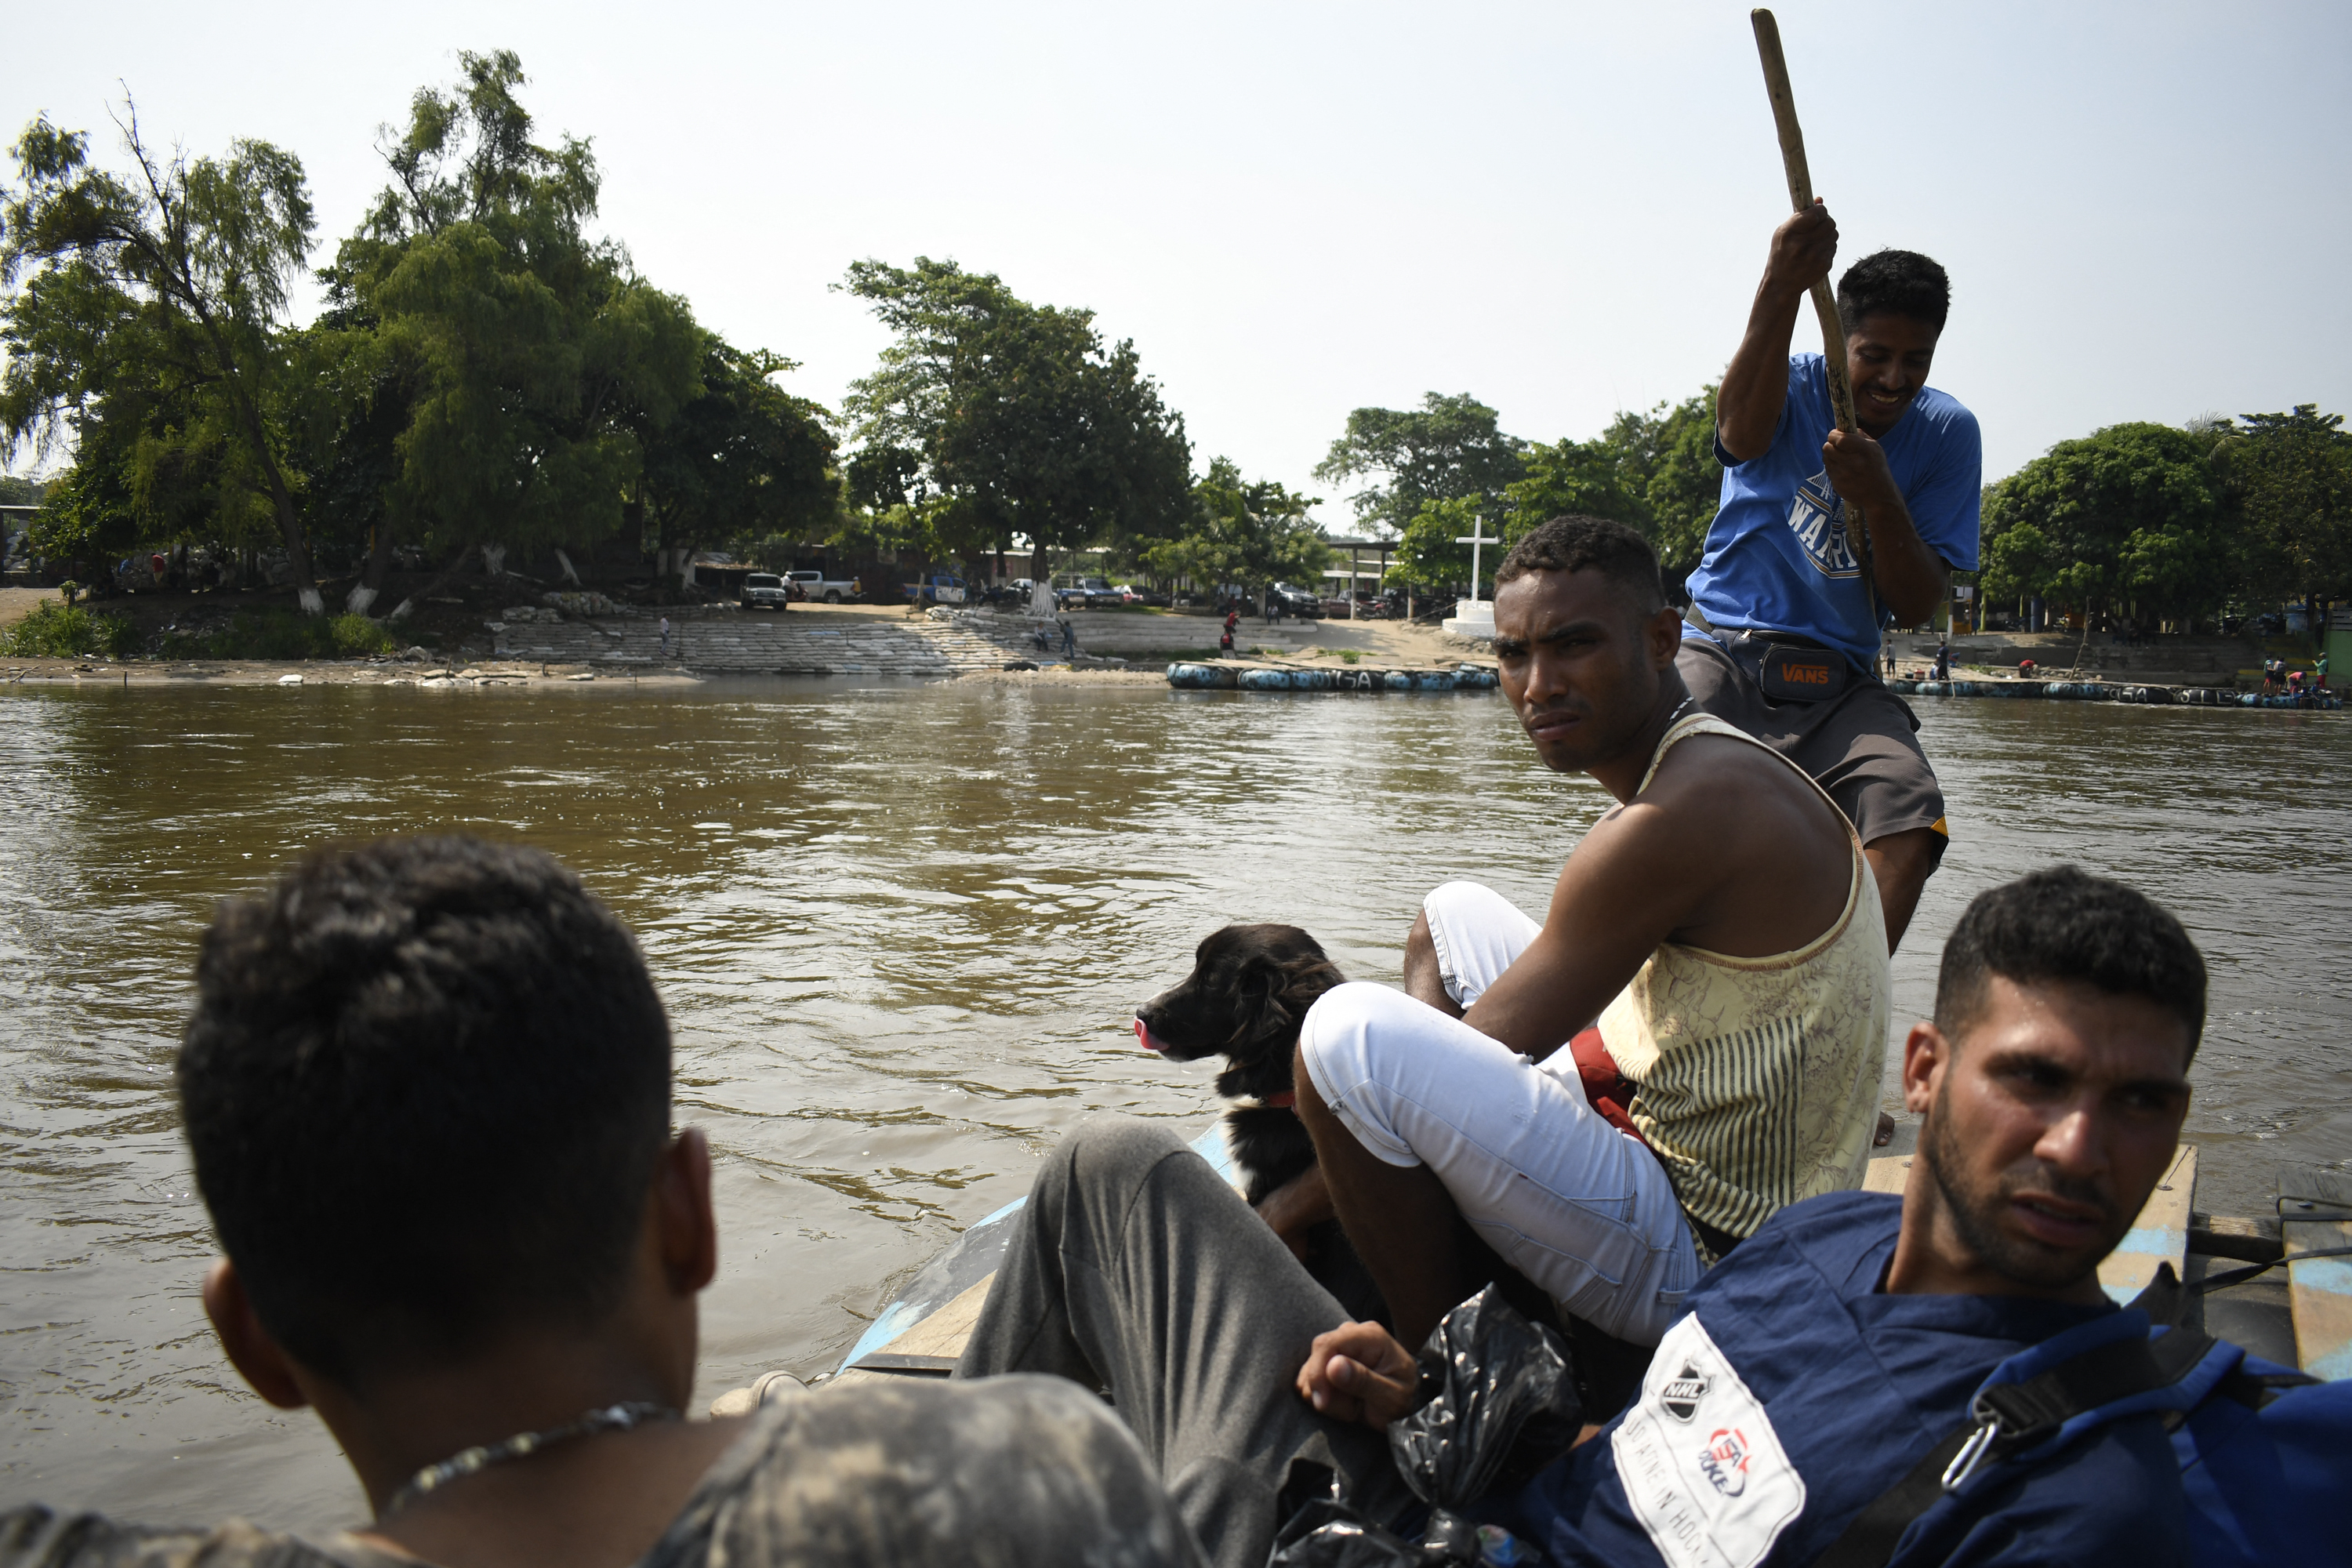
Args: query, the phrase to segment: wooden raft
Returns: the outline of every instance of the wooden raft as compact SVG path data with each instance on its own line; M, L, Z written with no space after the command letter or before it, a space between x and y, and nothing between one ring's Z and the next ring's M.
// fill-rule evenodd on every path
M2281 1170L2278 1202L2281 1237L2286 1255L2290 1301L2298 1362L2303 1370L2327 1382L2352 1379L2352 1256L2294 1261L2296 1253L2352 1246L2352 1179L2340 1173L2290 1166Z
M2178 1278L2189 1279L2189 1254L2262 1262L2304 1251L2352 1245L2352 1177L2299 1166L2282 1170L2276 1238L2266 1223L2210 1217L2193 1210L2199 1155L2194 1145L2183 1145L2122 1242L2098 1268L2101 1286L2117 1302L2128 1302L2155 1279L2159 1265L2169 1264ZM2297 1360L2303 1369L2326 1381L2352 1378L2352 1256L2286 1264ZM835 1380L853 1382L881 1376L946 1375L960 1356L984 1304L994 1275L993 1268L880 1345L856 1352ZM1900 1194L1908 1178L1913 1155L1902 1152L1872 1159L1864 1184L1864 1190ZM1193 1145L1239 1184L1213 1129Z

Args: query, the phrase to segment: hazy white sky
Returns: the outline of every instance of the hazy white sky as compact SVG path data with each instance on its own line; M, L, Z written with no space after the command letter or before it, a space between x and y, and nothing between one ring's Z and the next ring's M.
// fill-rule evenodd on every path
M1499 408L1505 429L1536 440L1595 435L1615 411L1686 395L1717 374L1735 344L1785 189L1744 5L677 5L414 3L392 12L304 5L47 6L17 14L0 81L0 128L45 111L115 154L107 112L128 84L150 138L210 153L243 134L293 149L310 170L325 258L385 178L373 142L419 85L452 79L458 48L519 50L541 132L593 136L605 175L603 217L646 275L731 339L803 361L787 384L830 405L873 362L882 333L835 284L856 258L950 257L1041 302L1093 307L1107 335L1130 338L1188 423L1198 466L1216 453L1301 489L1351 408L1465 390ZM1956 307L1932 380L1980 415L1989 479L2101 424L2319 405L2352 412L2351 7L2336 5L1866 5L1794 0L1778 7L1818 186L1842 221L1844 259L1887 243L1927 251L1953 275Z

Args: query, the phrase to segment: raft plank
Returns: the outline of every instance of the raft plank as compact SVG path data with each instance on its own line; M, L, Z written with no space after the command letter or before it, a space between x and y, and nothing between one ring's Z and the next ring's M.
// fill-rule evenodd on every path
M1863 1186L1864 1191L1901 1194L1907 1182L1912 1155L1874 1157L1870 1160Z
M2288 1291L2299 1365L2305 1372L2327 1381L2352 1380L2352 1258L2338 1257L2287 1263ZM2301 1251L2352 1246L2352 1179L2336 1173L2291 1165L2281 1171L2279 1206L2282 1235L2288 1258Z
M888 1342L887 1351L896 1355L960 1357L985 1303L994 1275L992 1271ZM849 1367L839 1373L834 1382L846 1383L897 1375Z
M985 1300L996 1269L992 1268L937 1308L913 1290L890 1304L849 1352L836 1376L852 1380L897 1374L853 1369L866 1355L886 1352L895 1355L960 1357ZM1026 1201L1016 1199L977 1223L962 1240L926 1268L927 1276L946 1263L950 1276L1001 1256L1012 1232L1007 1223ZM1220 1117L1192 1141L1191 1147L1238 1191L1245 1184L1226 1144L1223 1121ZM986 1231L986 1251L974 1249Z
M2158 1265L2169 1262L2176 1277L2185 1279L2189 1225L2197 1172L2197 1149L2185 1143L2178 1148L2172 1163L2121 1242L2098 1268L2101 1286L2117 1303L2127 1303L2154 1280Z

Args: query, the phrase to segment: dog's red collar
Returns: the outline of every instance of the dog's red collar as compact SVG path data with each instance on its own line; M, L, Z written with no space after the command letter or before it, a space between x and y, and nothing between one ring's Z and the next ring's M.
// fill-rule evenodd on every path
M1261 1097L1261 1104L1270 1108L1286 1109L1295 1109L1295 1090L1286 1090L1276 1093Z

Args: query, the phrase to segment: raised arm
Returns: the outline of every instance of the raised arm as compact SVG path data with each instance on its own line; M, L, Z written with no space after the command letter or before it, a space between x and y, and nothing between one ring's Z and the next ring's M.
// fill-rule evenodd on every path
M1825 206L1817 202L1811 209L1786 219L1774 233L1766 268L1743 338L1727 368L1717 398L1717 438L1730 457L1743 463L1769 450L1786 403L1790 344L1796 320L1812 285L1828 275L1836 251L1837 229Z
M1833 488L1847 503L1860 509L1870 537L1873 576L1881 602L1893 613L1897 626L1915 626L1927 619L1949 590L1946 563L1919 535L1906 498L1895 482L1882 448L1867 433L1831 430L1822 448L1823 466Z
M1721 863L1696 851L1706 839L1674 824L1661 806L1640 802L1612 810L1586 835L1561 872L1542 929L1517 958L1463 1016L1474 1027L1533 1059L1543 1059L1597 1018L1601 1011L1628 984L1657 946L1687 923L1691 910L1709 897L1722 875Z

